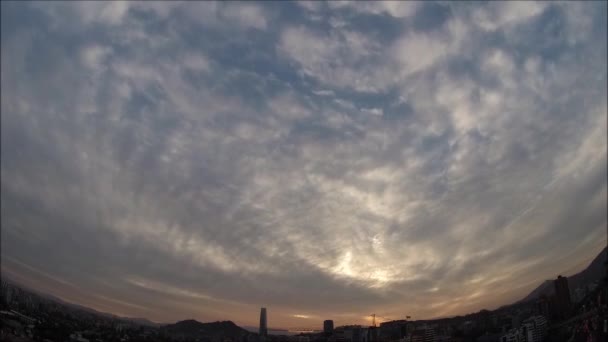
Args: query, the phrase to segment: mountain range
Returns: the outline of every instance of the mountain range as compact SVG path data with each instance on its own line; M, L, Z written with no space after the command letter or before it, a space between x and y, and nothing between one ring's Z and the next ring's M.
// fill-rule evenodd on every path
M605 247L588 266L588 267L578 273L568 277L569 290L573 296L575 289L585 286L606 276L605 264L608 259L607 252L607 248ZM537 299L543 295L548 296L552 296L555 292L553 280L545 280L525 297L516 303L521 303L528 302Z
M73 310L101 316L108 318L117 319L131 322L146 326L157 327L162 324L151 321L145 318L133 317L124 317L109 313L96 310L92 308L84 306L64 300L58 297L48 293L45 293L22 284L9 278L2 274L2 281L14 287L16 287L35 295L41 300L45 301L54 302L62 305Z

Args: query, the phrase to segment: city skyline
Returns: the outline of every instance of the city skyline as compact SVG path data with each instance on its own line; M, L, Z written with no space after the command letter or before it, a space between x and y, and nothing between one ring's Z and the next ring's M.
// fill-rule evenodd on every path
M380 327L383 323L422 322L442 321L448 319L455 319L459 317L478 314L482 312L500 311L510 307L518 307L534 305L540 308L541 303L548 305L552 300L553 310L559 317L564 313L567 317L568 308L563 307L566 300L566 306L570 306L569 277L574 276L581 276L579 271L575 274L564 276L560 274L555 279L547 280L554 289L553 294L548 296L542 292L536 294L532 299L528 297L538 290L542 285L537 288L524 298L512 303L506 303L498 308L489 310L485 308L480 311L442 317L435 317L419 320L408 315L396 318L389 318L374 314L366 315L356 322L346 321L340 323L335 328L341 328L357 326L362 327ZM258 327L245 324L238 324L243 328L252 332L257 332L259 336L266 337L270 335L280 335L312 332L330 334L334 330L334 321L330 319L323 319L323 322L310 322L310 326L287 327L275 326L268 327L267 316L267 308L263 307L260 310ZM97 311L93 308L83 307L79 304L56 297L49 293L44 293L33 290L38 294L55 302L63 304L68 303L105 315L113 313ZM589 271L593 264L599 265L607 263L606 254L606 246L602 251L586 269L580 271ZM170 324L173 322L160 322L152 321L145 317L125 317L125 319L143 319L155 324L164 325ZM2 280L18 287L24 285L11 279L3 277ZM581 284L586 288L590 285L595 287L601 279L599 279ZM546 312L550 307L546 307L537 311L545 317L549 317L552 313ZM228 317L214 321L219 322L232 321ZM597 272L586 276L597 277ZM177 321L183 321L189 319L183 318ZM25 287L26 291L34 288ZM320 328L314 324L321 324Z
M232 320L240 325L259 326L262 308L268 308L268 328L303 327L322 328L324 319L336 324L370 324L372 312L381 317L423 319L461 315L517 302L545 280L580 272L606 245L607 207L607 33L606 2L565 3L518 1L482 3L462 2L2 2L1 20L1 257L2 274L31 288L101 311L167 323L193 317L200 321Z

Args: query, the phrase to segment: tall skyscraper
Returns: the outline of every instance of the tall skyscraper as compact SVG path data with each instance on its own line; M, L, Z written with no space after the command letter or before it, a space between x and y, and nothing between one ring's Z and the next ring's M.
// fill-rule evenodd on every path
M554 281L555 291L555 296L557 316L562 319L568 317L571 307L571 300L567 277L562 277L561 275Z
M333 332L334 327L334 323L333 320L325 320L323 324L323 330L326 335L331 335Z
M260 320L259 333L260 337L266 337L267 335L267 317L266 308L261 308L260 316Z

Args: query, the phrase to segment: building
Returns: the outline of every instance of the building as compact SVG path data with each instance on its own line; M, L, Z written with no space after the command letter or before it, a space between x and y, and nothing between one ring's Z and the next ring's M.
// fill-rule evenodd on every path
M309 336L297 335L295 336L290 336L288 339L289 342L310 342L310 340Z
M348 341L346 339L345 332L343 328L342 327L338 327L333 331L332 336L327 340L330 342L351 342L350 340Z
M547 296L543 295L538 299L536 300L535 307L535 311L537 315L541 315L545 317L550 317L551 310L549 298Z
M500 342L542 342L547 335L548 325L547 319L541 315L535 315L524 320L519 328L513 328L509 330L500 338Z
M436 337L435 330L432 328L426 327L428 328L420 328L413 331L410 334L409 333L405 339L406 342L434 342L436 341Z
M379 335L382 340L393 341L399 340L403 338L407 335L407 326L409 322L406 320L395 320L393 321L389 321L381 323L379 327Z
M427 342L435 342L436 340L436 334L434 329L432 328L426 328L425 331L425 337L424 341Z
M471 320L466 320L468 321L463 322L461 326L462 331L466 334L468 334L472 332L476 327L476 326L475 322ZM509 319L509 328L511 323L511 322Z
M354 342L366 342L368 338L366 329L359 325L349 325L343 327L345 339Z
M539 316L534 316L527 319L522 323L522 333L525 338L526 342L542 342L547 334L547 330L548 326L546 318L543 316L537 315Z
M359 339L354 341L355 342L368 342L369 333L368 332L369 329L366 327L361 327L360 330ZM357 336L356 334L355 337Z
M259 336L262 337L267 337L267 317L266 308L261 308L260 317Z
M557 317L561 319L567 318L570 312L572 306L570 294L567 277L563 277L560 275L555 281L554 279L556 308Z
M368 329L364 328L360 325L347 325L334 328L332 336L327 340L333 342L366 342L369 340Z
M501 337L500 342L525 342L525 339L522 333L522 329L510 329L506 334Z
M511 327L517 329L521 327L522 321L521 315L517 314L515 314L511 316Z
M578 303L582 301L585 297L587 294L587 288L585 287L579 287L574 290L574 295L572 296L572 300L574 303Z
M333 320L325 320L323 323L323 330L325 335L331 335L333 332L334 328L334 324Z
M367 341L373 342L377 342L378 340L378 328L374 326L370 326L367 330Z
M405 340L408 342L425 342L425 331L423 330L414 330L409 334L407 339Z

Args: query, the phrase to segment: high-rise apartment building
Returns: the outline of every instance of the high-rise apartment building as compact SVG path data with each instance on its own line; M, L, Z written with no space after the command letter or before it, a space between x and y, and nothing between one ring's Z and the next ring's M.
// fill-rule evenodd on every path
M567 277L562 277L561 275L554 281L555 291L555 296L556 312L558 317L562 319L567 318L571 308L571 300Z
M331 335L333 332L334 328L334 324L333 320L325 320L323 323L323 330L326 335Z

